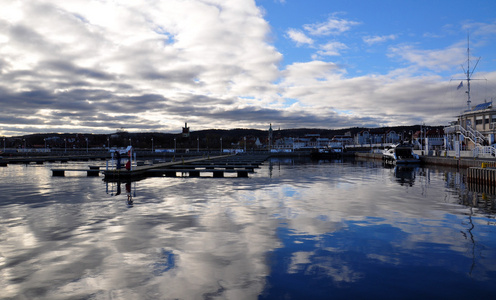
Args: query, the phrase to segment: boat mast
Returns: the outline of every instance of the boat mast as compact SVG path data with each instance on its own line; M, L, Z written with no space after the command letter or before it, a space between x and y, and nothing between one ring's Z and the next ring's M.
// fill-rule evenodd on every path
M466 73L467 88L467 92L466 90L467 96L467 109L469 110L471 109L471 105L470 86L470 81L472 80L472 76L479 62L480 58L481 57L478 58L476 63L471 72L470 69L470 52L469 39L469 35L467 35L467 68L466 72L462 64L462 70L463 68L465 75Z

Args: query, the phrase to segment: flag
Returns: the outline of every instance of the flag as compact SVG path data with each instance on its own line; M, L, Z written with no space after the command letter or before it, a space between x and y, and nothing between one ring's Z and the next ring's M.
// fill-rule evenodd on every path
M457 85L457 90L458 90L463 87L463 82L462 80L458 86Z

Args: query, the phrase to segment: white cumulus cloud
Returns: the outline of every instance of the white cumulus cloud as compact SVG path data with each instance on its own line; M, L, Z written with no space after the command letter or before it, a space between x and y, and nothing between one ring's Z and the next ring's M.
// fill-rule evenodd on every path
M303 32L299 30L293 29L289 29L287 32L288 37L299 45L304 45L304 44L308 45L312 45L314 41L310 38Z
M378 36L369 36L363 37L363 41L368 44L370 45L378 43L381 43L390 40L395 40L397 37L397 35L391 34L390 35Z
M309 24L303 26L305 30L309 32L312 35L320 36L325 35L323 36L330 35L337 35L347 31L351 29L351 27L361 24L359 22L342 19L331 17L327 21L319 23Z

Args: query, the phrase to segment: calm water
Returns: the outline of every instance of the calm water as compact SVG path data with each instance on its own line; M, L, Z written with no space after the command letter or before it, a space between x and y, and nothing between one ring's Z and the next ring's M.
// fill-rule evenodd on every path
M151 178L128 184L106 183L99 177L86 177L85 173L69 173L64 177L52 177L49 169L61 164L31 165L11 165L0 169L0 299L494 299L496 294L496 201L493 195L468 189L457 171L433 168L394 169L372 162L343 162L297 163L291 160L274 160L267 162L248 178ZM88 163L69 163L63 167L87 167Z

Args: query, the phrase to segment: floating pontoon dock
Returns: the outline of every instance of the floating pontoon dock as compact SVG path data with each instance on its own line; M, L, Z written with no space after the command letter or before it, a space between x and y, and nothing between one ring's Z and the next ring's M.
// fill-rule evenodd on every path
M71 161L80 161L101 160L105 160L109 155L71 155L69 156L61 155L59 156L44 156L22 157L6 157L0 158L0 166L8 166L8 164L29 164L33 163L38 164L43 164L46 162L59 162L63 163Z
M227 156L220 156L205 158L200 158L168 162L150 165L134 166L129 170L124 168L118 169L113 168L111 169L101 170L99 166L89 166L89 169L52 169L53 176L65 176L65 172L87 172L87 176L98 176L102 172L106 180L112 181L124 179L136 179L148 177L177 177L179 172L180 176L199 177L201 173L211 173L214 178L223 178L225 173L236 173L238 177L246 177L262 164L268 157L267 155L229 155Z
M183 177L186 173L191 177L199 177L201 173L211 173L215 178L224 177L224 173L237 173L237 177L248 177L248 173L253 173L255 168L257 168L269 157L266 155L229 155L227 156L219 156L208 158L201 158L169 162L151 165L133 167L132 170L120 169L111 169L103 171L106 180L111 180L130 179L144 177L176 177L179 172Z

